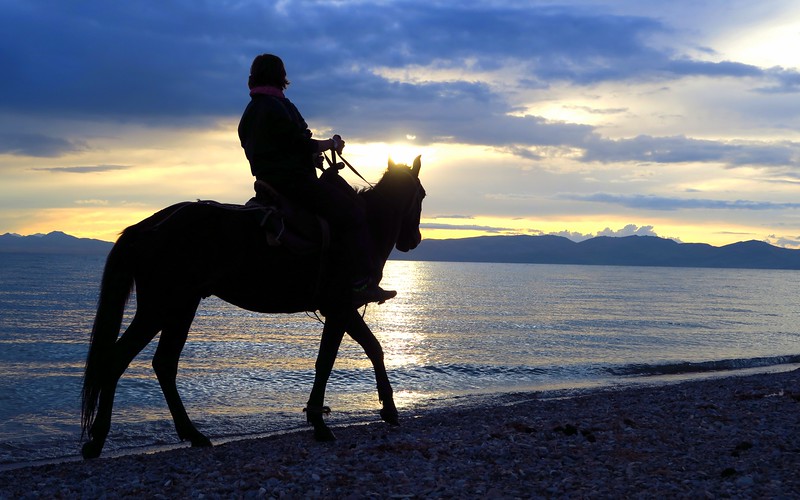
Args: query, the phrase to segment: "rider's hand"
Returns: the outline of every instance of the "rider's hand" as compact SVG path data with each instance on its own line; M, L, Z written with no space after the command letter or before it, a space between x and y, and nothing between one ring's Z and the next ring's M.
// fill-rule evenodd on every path
M339 154L341 154L343 149L345 145L345 141L342 139L340 135L336 134L331 139L333 143L332 150Z

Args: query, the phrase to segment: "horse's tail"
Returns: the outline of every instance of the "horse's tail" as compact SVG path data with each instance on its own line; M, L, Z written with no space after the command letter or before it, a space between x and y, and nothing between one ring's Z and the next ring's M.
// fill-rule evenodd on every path
M102 384L108 373L112 360L112 351L122 324L124 309L134 285L134 268L132 256L133 241L137 232L131 227L124 231L111 250L107 258L101 284L97 310L91 335L90 346L86 362L83 382L81 419L82 427L82 437L88 433L94 421Z

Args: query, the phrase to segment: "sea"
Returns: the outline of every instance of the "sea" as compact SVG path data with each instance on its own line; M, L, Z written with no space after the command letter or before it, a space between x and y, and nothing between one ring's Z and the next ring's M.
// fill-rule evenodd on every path
M401 414L467 396L533 391L540 397L562 397L582 391L638 384L665 384L681 380L757 372L791 370L800 365L800 271L391 261L386 264L383 287L398 290L398 296L385 304L366 307L364 318L383 346L387 368ZM102 256L0 254L0 470L40 463L80 459L80 388L104 261ZM322 323L314 314L261 314L245 311L212 297L202 301L182 355L177 383L189 413L198 428L216 443L306 429L302 411L311 388ZM105 455L140 453L188 445L180 444L151 365L157 338L135 359L119 383ZM326 402L333 409L330 423L362 423L376 421L379 405L372 366L357 343L345 336L328 388ZM129 323L136 303L130 302L124 323Z

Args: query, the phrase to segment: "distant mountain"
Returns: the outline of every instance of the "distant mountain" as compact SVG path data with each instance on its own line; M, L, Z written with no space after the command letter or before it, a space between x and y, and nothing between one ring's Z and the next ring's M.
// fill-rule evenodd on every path
M717 247L706 244L680 243L667 239L649 236L599 237L577 242L558 236L522 236L488 236L458 239L436 240L423 240L417 249L409 253L393 252L391 258L397 260L564 264L731 268L774 269L800 269L800 251L776 247L760 241L748 241ZM25 236L8 233L0 235L0 253L33 253L107 255L114 243L93 239L79 238L55 231L50 233Z
M599 237L577 242L558 236L523 236L490 236L456 239L422 241L418 248L406 254L394 252L391 257L396 260L402 260L564 264L732 268L775 269L800 269L800 251L776 247L760 241L748 241L717 247L706 244L680 243L667 239L649 236Z
M95 239L81 238L74 237L58 231L54 231L47 234L39 234L28 236L22 236L11 233L0 235L0 253L32 253L65 254L104 255L108 253L113 245L112 243Z

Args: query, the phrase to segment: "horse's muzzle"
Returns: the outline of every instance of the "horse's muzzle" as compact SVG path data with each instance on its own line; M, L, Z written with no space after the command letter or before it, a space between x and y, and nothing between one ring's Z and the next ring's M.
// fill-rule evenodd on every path
M414 249L418 246L421 241L421 234L418 234L416 238L412 241L398 241L395 247L398 251L407 252Z

